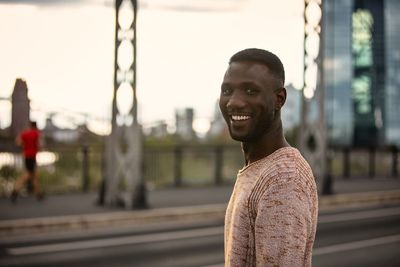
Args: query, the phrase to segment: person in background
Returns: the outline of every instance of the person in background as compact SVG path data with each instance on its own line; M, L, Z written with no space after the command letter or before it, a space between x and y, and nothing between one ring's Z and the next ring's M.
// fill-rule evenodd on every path
M41 191L39 181L37 169L36 156L39 150L40 146L40 132L37 128L36 122L32 121L30 123L30 127L17 136L16 141L17 145L22 146L23 153L25 166L25 170L15 183L14 188L11 194L11 200L15 203L18 197L19 192L24 185L30 181L32 182L33 187L33 191L36 196L38 200L43 200L44 196L43 192Z
M265 50L252 48L240 51L232 56L222 82L219 103L222 114L227 123L231 138L241 142L245 165L238 173L234 188L226 211L225 222L225 266L311 266L313 244L315 239L318 209L318 196L314 176L309 165L297 149L290 146L283 135L281 116L281 110L286 100L285 77L283 65L277 55Z

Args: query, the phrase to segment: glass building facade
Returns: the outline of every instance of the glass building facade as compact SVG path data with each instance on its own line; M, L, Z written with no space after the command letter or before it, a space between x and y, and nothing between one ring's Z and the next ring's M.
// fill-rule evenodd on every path
M400 145L400 65L400 18L399 14L400 8L400 1L396 0L386 0L384 3L385 38L385 50L387 51L385 55L385 90L384 94L385 98L384 115L385 121L384 126L386 143Z
M353 114L351 84L353 78L352 67L351 42L352 34L351 29L352 19L352 2L347 0L340 0L336 1L323 1L323 41L324 49L323 53L324 59L324 76L326 104L326 112L327 132L330 143L337 145L350 145L352 142L354 121L351 114Z
M356 146L387 145L395 144L400 145L400 118L397 111L400 104L400 51L400 35L398 30L400 26L400 18L397 14L400 10L400 1L392 0L339 0L335 1L324 1L324 23L323 27L324 61L324 79L326 94L326 117L329 143L333 145Z

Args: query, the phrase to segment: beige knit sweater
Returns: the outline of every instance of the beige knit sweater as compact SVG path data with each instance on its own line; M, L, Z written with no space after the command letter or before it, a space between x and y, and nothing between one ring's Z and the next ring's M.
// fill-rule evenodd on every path
M225 266L286 266L290 267L301 266L311 266L312 250L316 231L318 208L318 199L315 181L311 170L308 164L297 149L290 147L285 147L278 150L266 157L244 167L239 173L227 208L225 220Z

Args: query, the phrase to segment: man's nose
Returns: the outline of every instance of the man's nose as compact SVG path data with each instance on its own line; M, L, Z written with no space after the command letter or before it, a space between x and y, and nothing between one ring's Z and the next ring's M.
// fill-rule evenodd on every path
M239 90L235 90L231 95L227 103L227 108L231 110L240 109L244 107L245 105L245 101L244 97Z

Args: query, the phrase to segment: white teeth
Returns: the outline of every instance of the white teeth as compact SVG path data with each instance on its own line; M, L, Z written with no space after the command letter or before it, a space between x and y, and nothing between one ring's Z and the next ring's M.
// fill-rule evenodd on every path
M241 121L246 120L250 118L250 116L246 116L232 115L231 117L233 121Z

